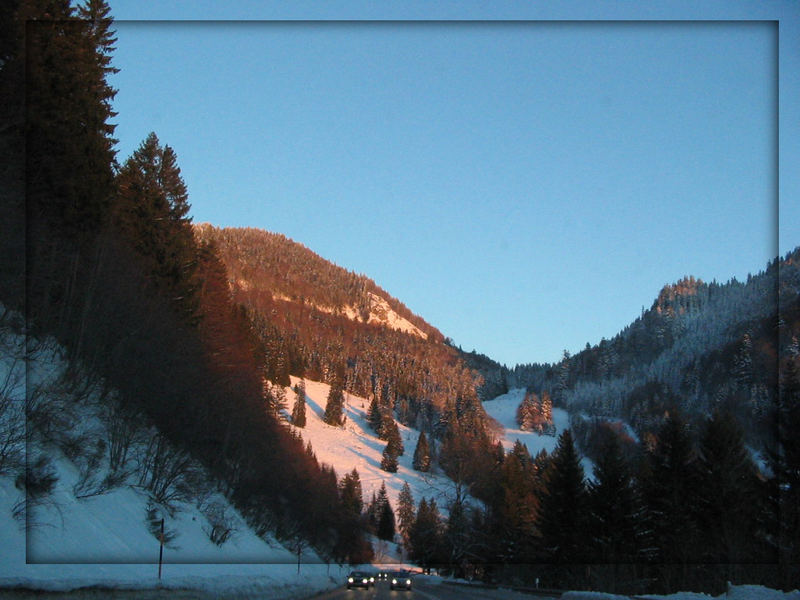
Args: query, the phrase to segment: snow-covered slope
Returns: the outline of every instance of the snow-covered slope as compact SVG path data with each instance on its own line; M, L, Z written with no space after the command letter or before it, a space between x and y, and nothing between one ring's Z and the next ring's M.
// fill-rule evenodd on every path
M366 418L369 402L363 398L345 393L345 407L346 421L343 428L328 425L322 420L330 388L328 384L305 380L306 391L307 421L305 428L295 428L305 442L310 442L320 462L333 466L339 478L356 468L360 476L365 504L369 502L373 492L377 493L384 482L390 502L396 511L400 491L404 482L408 482L416 502L423 497L435 499L441 511L446 514L447 505L455 496L452 481L435 469L430 473L422 473L414 470L412 466L413 455L419 436L419 431L397 423L406 452L398 458L398 472L388 473L380 468L382 454L387 442L380 440L370 428ZM287 412L291 413L296 397L294 391L287 389ZM300 380L292 377L292 387Z
M506 451L510 450L518 439L527 447L530 454L534 456L542 450L552 453L555 449L560 435L565 429L569 428L569 414L565 410L558 408L553 408L552 415L556 430L555 435L543 435L528 431L521 430L516 422L516 412L525 395L525 389L513 389L507 393L482 403L487 414L498 422L502 427L502 442ZM593 463L584 457L582 464L587 477L593 474Z
M26 501L26 493L15 485L25 464L25 401L36 396L38 402L58 402L66 366L60 348L54 343L38 344L4 321L0 326L0 440L3 454L0 466L0 589L17 586L54 590L67 590L85 586L186 588L197 591L197 597L222 595L234 590L236 594L256 594L263 598L288 598L305 597L339 584L343 575L341 567L324 565L311 553L304 553L302 569L297 573L297 557L273 539L258 537L222 496L211 491L199 492L192 501L177 503L173 514L156 506L156 513L147 513L153 506L148 494L129 480L105 493L79 498L74 488L81 471L57 446L35 439L26 445L29 460L47 456L50 472L56 480L52 491L37 502ZM220 546L210 540L209 509L213 505L232 529L231 537ZM164 548L162 578L158 580L159 540L152 532L151 518L164 516L167 535L172 538ZM81 404L72 428L85 430L100 426L89 399ZM23 436L12 437L20 430ZM202 488L213 490L207 483Z
M113 588L139 588L158 587L190 589L213 596L232 592L254 594L264 598L288 598L303 597L338 584L344 573L340 567L304 563L298 576L295 556L275 542L269 543L260 539L236 516L237 530L231 540L221 547L212 544L204 530L206 519L196 508L186 506L173 518L167 517L167 531L177 534L175 539L164 548L162 578L158 579L159 542L148 530L146 522L147 497L130 487L122 488L108 494L77 501L70 491L74 469L67 459L60 458L54 462L61 478L52 499L31 520L26 534L25 521L12 518L12 510L25 499L9 477L0 477L0 582L0 588L20 586L52 590L66 590L91 586L105 586Z

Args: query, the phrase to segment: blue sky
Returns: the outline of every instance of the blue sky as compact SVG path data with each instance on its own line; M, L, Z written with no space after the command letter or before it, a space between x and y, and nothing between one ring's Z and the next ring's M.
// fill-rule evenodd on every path
M612 336L650 306L661 287L686 275L722 281L760 271L769 259L800 244L799 175L800 158L800 11L794 2L712 2L706 3L654 2L641 9L625 3L573 2L551 7L543 3L298 3L234 2L155 3L110 0L118 35L115 78L119 160L124 160L151 130L175 149L189 191L194 221L224 226L253 226L284 234L343 267L368 276L467 350L475 349L505 364L557 361L564 349L574 352Z

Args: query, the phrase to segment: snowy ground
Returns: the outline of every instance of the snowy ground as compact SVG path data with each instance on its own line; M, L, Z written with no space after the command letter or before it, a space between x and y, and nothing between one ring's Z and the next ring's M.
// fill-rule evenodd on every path
M77 501L70 490L76 474L71 464L63 458L55 461L60 478L51 500L31 515L27 535L24 522L11 517L13 507L25 498L9 477L0 477L0 588L21 586L49 590L68 590L90 586L102 586L125 589L166 587L172 589L194 589L214 595L248 596L256 594L264 598L297 598L339 585L345 570L335 565L311 564L317 557L306 556L298 576L295 556L275 542L267 543L249 530L238 515L232 514L238 528L232 539L220 548L209 541L206 519L198 509L186 505L174 518L166 517L167 529L176 533L174 540L165 547L161 581L158 577L159 541L149 532L146 522L147 497L135 488L124 487L107 494Z
M717 596L711 596L706 594L690 592L681 592L664 596L660 595L646 595L640 597L655 600L777 600L800 600L800 592L796 591L785 593L765 588L760 586L744 585L740 586L731 586L724 594ZM567 592L561 596L562 600L629 600L630 596L625 596L595 592Z
M180 504L174 514L163 513L167 531L175 538L164 547L162 577L158 578L159 541L148 527L148 497L141 489L125 483L107 493L78 499L73 489L79 475L77 467L58 450L49 446L36 449L36 456L43 452L49 457L57 480L53 493L37 506L26 504L24 492L15 487L16 469L8 468L0 476L0 597L8 596L8 588L25 587L35 589L63 591L92 586L120 589L159 588L194 590L211 596L244 597L255 595L268 599L305 597L340 584L347 569L323 564L313 554L305 554L299 576L295 556L274 540L262 540L251 531L238 513L220 496L209 493L202 499L206 507L213 502L222 508L234 530L230 539L220 547L210 541L208 514L193 503ZM25 336L6 326L0 329L0 400L0 441L6 442L13 431L24 431L25 392L57 381L65 366L57 345L43 345L41 351L26 354ZM87 429L99 425L88 410L74 426ZM16 442L16 452L24 451L24 437ZM2 448L8 457L8 445Z
M345 392L346 415L347 419L343 428L330 426L322 421L330 388L328 384L305 380L306 392L307 422L305 428L295 428L305 442L310 441L319 461L334 467L339 478L356 468L360 476L365 504L385 484L390 502L396 511L398 498L404 482L408 482L416 503L423 497L435 499L441 512L445 515L447 506L455 497L453 482L435 468L429 474L416 471L412 468L413 455L419 436L419 431L397 423L406 452L398 458L398 472L388 473L380 468L382 454L387 442L379 439L368 425L366 415L370 403L365 399ZM291 413L297 396L291 389L287 389L287 413ZM292 387L300 380L292 377Z
M204 499L222 503L235 530L232 538L220 547L209 541L209 522L199 507L184 503L174 515L164 514L167 530L175 537L164 549L162 575L158 578L159 543L148 527L148 498L141 489L125 484L107 493L78 500L72 488L79 475L75 465L54 449L50 457L58 479L54 492L45 503L28 510L27 519L12 516L24 502L24 494L15 487L13 474L0 475L0 597L20 597L13 587L63 592L92 587L78 596L100 598L114 590L153 590L135 597L161 597L164 590L178 598L210 597L279 599L309 597L323 590L340 587L348 567L321 564L313 553L304 554L299 574L295 556L275 541L261 539L252 532L234 509L217 496ZM407 481L417 502L421 497L434 497L443 511L454 494L452 483L440 473L422 474L412 470L411 463L419 432L399 425L406 450L394 475L379 469L384 443L375 436L366 424L367 401L347 394L347 421L344 428L330 427L321 421L329 389L325 384L307 381L307 426L299 433L311 443L320 461L333 465L340 477L355 467L359 471L366 502L385 482L390 500L395 507L402 484ZM541 448L553 451L557 438L518 431L512 417L524 393L517 389L485 405L488 412L507 428L503 442L509 448L518 438L535 454ZM59 352L52 351L25 365L27 385L59 375ZM0 331L0 380L7 381L22 364L9 357L20 342ZM737 600L800 600L800 594L786 595L760 588L736 587L728 597ZM378 563L401 563L402 556L396 545L375 542ZM684 594L666 597L674 600L708 600L706 595ZM566 412L554 411L558 432L567 426ZM23 402L25 392L19 386L9 391L15 402ZM0 411L0 425L6 426L14 414ZM614 596L569 595L572 600ZM287 390L290 411L295 395Z
M505 450L509 451L518 439L526 446L533 457L543 449L550 453L555 450L559 436L565 429L569 428L569 415L565 410L558 408L553 408L553 421L557 431L552 436L521 430L516 422L516 412L525 395L525 389L518 388L488 401L483 402L484 410L503 427L504 432L502 440ZM586 477L591 477L593 470L593 464L589 459L583 458L582 463Z

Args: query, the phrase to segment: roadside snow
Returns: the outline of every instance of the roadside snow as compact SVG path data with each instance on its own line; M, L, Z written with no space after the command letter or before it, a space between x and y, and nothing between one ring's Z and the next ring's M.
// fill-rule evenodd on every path
M175 538L164 547L162 577L158 578L159 540L151 533L148 518L149 497L142 489L124 484L107 493L78 500L73 490L80 471L57 449L37 443L27 449L35 453L31 460L45 453L57 478L53 492L41 503L26 503L25 493L14 485L25 455L12 466L9 462L0 477L0 590L16 587L56 591L64 591L93 586L124 589L157 588L200 590L211 595L255 595L268 599L306 597L340 584L346 569L322 564L312 552L304 555L299 575L296 556L273 539L259 538L223 497L213 493L205 498L206 504L213 501L223 510L235 532L227 542L219 547L209 539L210 526L205 515L195 504L179 504L174 515L164 514L167 529ZM58 379L66 366L57 344L36 344L8 326L0 329L0 382L4 382L0 419L0 432L5 440L21 426L24 432L24 409L26 392L58 393L58 386L47 387ZM101 425L85 406L75 427L88 431ZM25 452L24 442L18 451Z
M800 600L800 591L784 592L771 589L755 585L731 585L725 593L717 596L711 596L707 594L692 592L680 592L675 594L665 595L645 595L640 597L655 600L709 600L713 599L722 600ZM569 600L582 600L582 596L569 596Z

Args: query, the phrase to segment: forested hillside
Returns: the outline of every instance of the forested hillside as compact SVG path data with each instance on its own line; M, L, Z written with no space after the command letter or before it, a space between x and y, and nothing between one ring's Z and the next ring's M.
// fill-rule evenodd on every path
M84 4L11 0L0 38L0 95L6 109L0 116L2 246L0 292L3 359L11 374L36 356L38 341L58 357L58 378L41 394L31 385L20 402L21 375L0 387L0 476L24 492L30 508L52 491L56 474L48 449L56 448L86 472L89 491L104 493L130 483L167 512L198 483L198 470L264 539L274 537L301 552L308 544L326 561L364 563L374 558L367 531L392 539L386 502L365 511L357 472L335 473L297 433L308 423L334 441L355 417L375 453L385 440L379 467L389 477L400 468L450 477L446 520L430 500L402 503L412 559L422 566L481 577L635 593L693 588L719 592L728 581L754 581L786 587L800 583L800 343L800 251L795 251L745 282L707 283L689 277L663 289L651 307L618 335L551 365L519 365L511 370L476 352L466 354L368 278L337 267L286 237L254 229L221 229L192 223L190 201L175 151L152 132L128 158L117 157L112 119L114 28L106 1L89 0ZM505 393L520 400L515 421L527 435L559 436L551 452L532 453L519 441L507 451L480 401ZM88 409L104 427L87 438L77 425ZM396 420L414 429L415 449L405 447ZM591 479L585 476L581 452L595 462ZM365 404L348 412L345 391ZM306 399L316 412L306 419ZM315 390L307 397L304 377Z
M485 416L475 391L482 382L437 330L415 315L366 277L352 273L321 258L303 246L281 235L253 229L217 229L206 224L195 228L199 240L216 248L226 267L233 300L245 308L267 358L265 377L287 386L289 374L340 385L348 392L376 400L382 409L390 411L401 422L441 437L456 426L471 436L483 437Z
M763 272L748 277L746 282L708 283L689 277L663 288L651 306L617 335L572 355L566 352L558 363L518 365L512 369L502 369L506 386L526 387L535 392L548 391L557 406L566 407L572 414L590 417L625 419L642 439L660 426L666 413L678 407L691 419L701 419L717 410L726 410L736 415L752 444L764 451L774 437L779 365L798 356L800 274L798 249L784 257L771 262ZM484 366L481 372L496 373L499 365Z
M30 461L7 462L2 469L31 495L49 472L48 444L68 444L72 450L106 466L109 486L122 484L132 469L141 475L138 483L151 494L154 503L168 505L172 493L193 485L182 464L197 462L248 520L254 531L270 532L282 540L305 539L327 558L360 562L371 556L359 526L342 511L335 474L317 462L267 407L273 401L263 385L263 352L249 325L230 297L224 267L212 247L196 242L192 230L189 201L175 152L152 132L121 165L116 156L111 102L116 92L109 85L115 39L108 5L101 0L91 0L81 5L16 0L4 8L2 47L2 115L3 191L2 303L25 314L25 330L36 339L54 339L64 350L69 367L60 393L27 406ZM46 402L80 403L90 390L114 417L113 438L96 447L77 439L64 411ZM150 431L149 453L138 462L128 451L133 438ZM3 397L1 419L6 422L16 404ZM33 408L46 418L32 420Z

